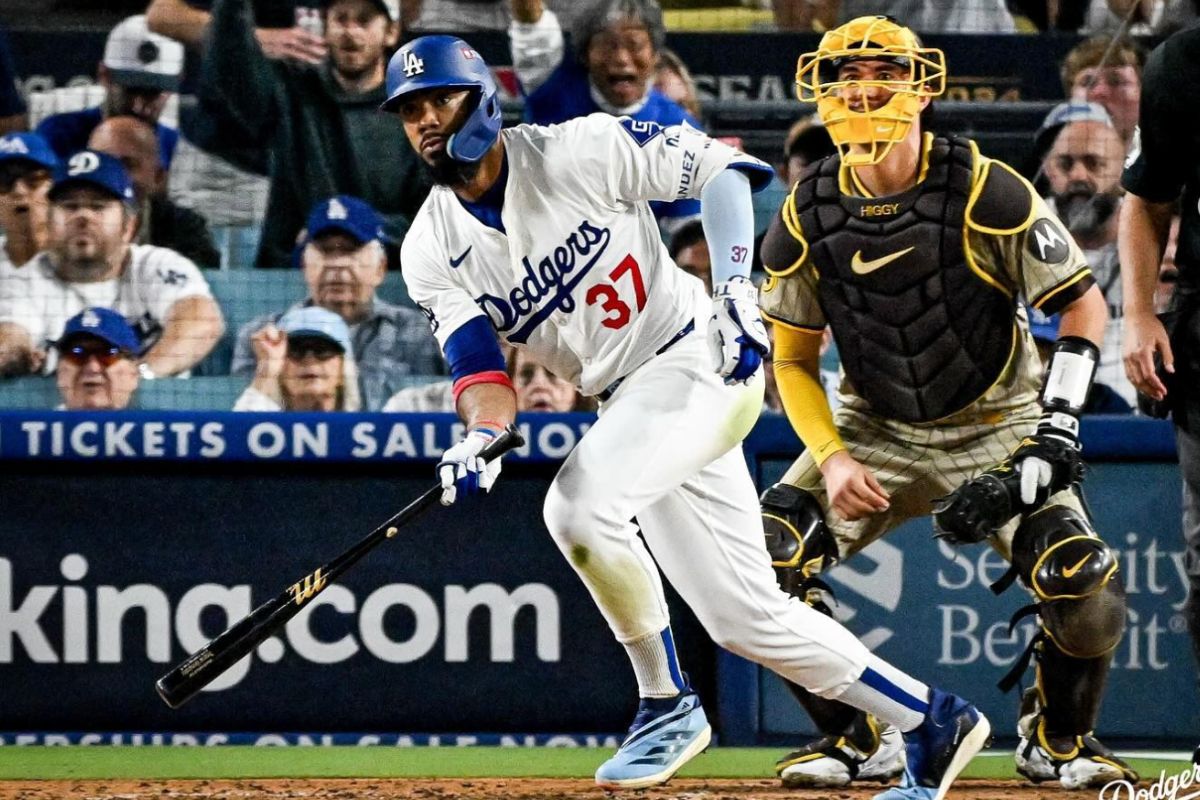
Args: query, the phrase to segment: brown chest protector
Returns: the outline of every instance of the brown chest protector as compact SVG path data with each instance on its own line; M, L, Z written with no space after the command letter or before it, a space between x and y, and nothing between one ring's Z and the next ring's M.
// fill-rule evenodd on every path
M969 266L965 249L964 220L972 188L972 149L965 138L939 138L933 140L925 179L905 193L883 198L857 198L840 193L838 180L839 160L831 156L800 180L795 189L795 208L810 248L809 260L816 270L820 305L831 327L845 373L856 392L880 415L907 422L929 422L960 411L982 396L1001 374L1010 357L1014 341L1014 300L982 279Z

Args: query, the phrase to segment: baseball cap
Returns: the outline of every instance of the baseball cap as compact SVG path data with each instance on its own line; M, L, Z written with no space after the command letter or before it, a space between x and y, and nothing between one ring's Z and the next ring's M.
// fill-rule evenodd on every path
M56 170L54 182L49 192L49 198L54 201L66 189L80 185L96 187L131 205L135 203L134 189L127 172L120 160L107 154L89 150L83 150L72 155L65 164L59 164Z
M181 44L164 36L149 31L145 15L134 15L123 20L111 30L106 41L102 63L107 69L115 83L125 87L151 89L162 91L175 91L179 88L184 61L184 50Z
M83 335L93 336L131 353L137 353L140 348L140 342L134 330L120 313L104 307L89 307L69 319L66 323L62 334L55 344L60 346L74 336Z
M387 15L392 22L396 22L400 20L400 0L370 0L373 4ZM338 0L321 0L321 6L324 10Z
M277 327L290 337L316 337L328 339L339 346L344 354L352 351L352 347L349 328L341 317L333 312L319 306L307 306L289 310L278 320Z
M38 134L29 132L9 133L0 138L0 162L22 160L53 170L58 166L58 160L54 152L46 140Z
M1047 114L1035 136L1035 151L1042 155L1048 152L1055 138L1064 125L1074 122L1100 122L1112 128L1113 124L1109 114L1103 106L1094 102L1074 100L1058 104Z
M346 233L363 244L385 238L382 226L382 219L372 206L359 198L347 195L339 195L320 202L312 209L306 224L305 244L330 231L336 231Z

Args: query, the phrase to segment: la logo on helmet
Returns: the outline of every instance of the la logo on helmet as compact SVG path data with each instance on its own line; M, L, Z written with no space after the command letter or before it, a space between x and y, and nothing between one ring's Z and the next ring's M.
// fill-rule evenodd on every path
M416 53L411 50L405 53L403 63L403 69L406 76L410 78L424 72L424 61L416 55Z

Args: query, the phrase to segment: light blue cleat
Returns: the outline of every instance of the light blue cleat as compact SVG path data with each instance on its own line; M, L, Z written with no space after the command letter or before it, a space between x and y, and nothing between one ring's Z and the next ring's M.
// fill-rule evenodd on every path
M953 782L974 756L991 742L991 724L972 704L954 695L931 688L930 707L923 724L905 735L906 767L900 785L876 795L873 800L942 800Z
M627 736L614 756L600 766L594 775L598 786L609 789L642 789L666 783L683 765L708 747L711 740L711 728L696 693L689 688L673 699L657 700L643 699Z

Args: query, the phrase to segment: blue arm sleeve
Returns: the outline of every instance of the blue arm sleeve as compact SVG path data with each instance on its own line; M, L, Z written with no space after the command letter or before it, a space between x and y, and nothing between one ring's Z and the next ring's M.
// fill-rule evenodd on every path
M702 192L702 223L710 254L713 286L738 276L749 278L754 238L754 219L750 178L738 168L727 168L709 180Z
M473 318L453 332L446 341L444 351L454 382L475 374L497 371L502 373L506 372L506 364L493 328L485 315Z

